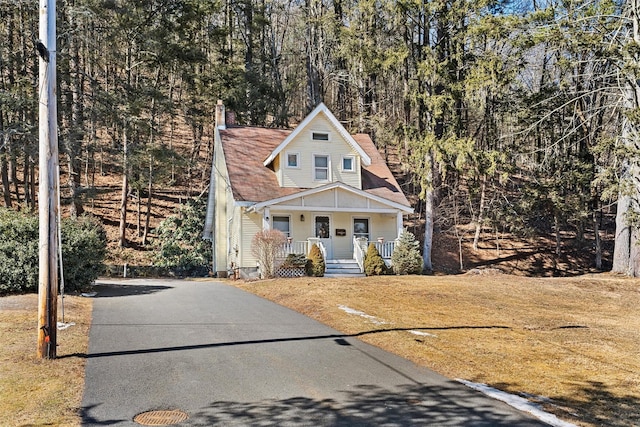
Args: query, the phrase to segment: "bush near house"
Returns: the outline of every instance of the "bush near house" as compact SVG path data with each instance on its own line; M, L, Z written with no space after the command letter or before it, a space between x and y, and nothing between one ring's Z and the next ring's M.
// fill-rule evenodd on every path
M38 288L39 252L39 238L38 217L32 214L27 214L0 208L0 294L36 292ZM102 225L89 216L83 216L77 219L63 219L61 227L64 281L65 291L76 291L90 285L104 269L104 259L106 252L106 236Z
M388 268L382 257L376 247L374 243L370 243L367 250L364 261L364 273L368 276L382 275L387 274Z
M268 229L270 230L262 230L255 234L252 240L251 251L258 261L260 266L260 274L261 278L270 278L275 276L275 268L276 258L286 240L285 234L278 230Z
M158 239L155 245L158 250L155 257L154 265L172 270L179 275L197 275L204 276L209 272L212 258L212 248L210 242L202 239L202 231L204 227L206 211L206 201L203 197L195 200L190 200L179 207L178 214L162 221L158 228Z
M396 245L391 259L394 272L397 274L421 274L423 267L423 260L419 250L419 243L416 239L414 234L405 229L404 229Z
M309 261L306 266L306 271L308 276L320 277L324 276L326 266L324 258L320 249L317 244L313 244L310 249L308 257Z

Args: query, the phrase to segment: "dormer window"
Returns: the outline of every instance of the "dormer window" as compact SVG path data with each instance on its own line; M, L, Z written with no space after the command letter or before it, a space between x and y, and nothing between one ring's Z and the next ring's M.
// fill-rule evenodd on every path
M314 132L316 131L312 132L312 140L317 141L329 141L329 133L327 132Z

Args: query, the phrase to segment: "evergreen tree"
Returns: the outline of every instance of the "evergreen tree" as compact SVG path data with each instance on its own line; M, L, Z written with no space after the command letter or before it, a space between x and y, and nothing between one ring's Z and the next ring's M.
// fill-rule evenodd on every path
M306 273L308 276L319 277L323 277L324 275L326 266L324 258L320 249L317 244L314 243L311 247L308 256L309 262L306 263Z
M422 272L423 262L419 249L419 243L415 238L414 234L405 229L404 229L396 245L391 259L394 272L397 274L419 274Z
M367 276L384 275L388 269L384 260L377 249L374 243L370 243L366 252L364 262L364 271Z

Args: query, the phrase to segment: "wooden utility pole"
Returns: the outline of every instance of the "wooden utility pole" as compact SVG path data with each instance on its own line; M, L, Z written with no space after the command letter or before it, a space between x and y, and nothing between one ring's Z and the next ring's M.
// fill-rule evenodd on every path
M38 357L52 359L56 358L57 333L57 305L58 283L57 253L58 247L57 219L58 205L58 186L57 182L58 160L57 117L56 92L56 9L55 0L39 0L39 39L36 46L39 57L39 236L39 295L38 338L37 352Z

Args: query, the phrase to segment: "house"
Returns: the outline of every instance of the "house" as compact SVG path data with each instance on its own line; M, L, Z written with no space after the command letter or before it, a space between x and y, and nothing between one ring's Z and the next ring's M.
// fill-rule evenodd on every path
M349 260L362 272L362 258L369 241L375 241L384 257L389 258L395 241L403 229L403 216L414 211L368 134L350 135L324 104L320 104L293 130L240 126L226 126L225 107L220 100L217 106L214 151L206 221L203 237L211 240L213 248L213 271L222 277L231 269L239 269L244 276L257 270L257 262L251 251L252 237L262 229L278 229L288 237L283 253L306 253L314 242L320 246L329 267L341 265L338 260Z

